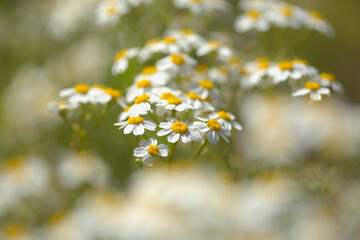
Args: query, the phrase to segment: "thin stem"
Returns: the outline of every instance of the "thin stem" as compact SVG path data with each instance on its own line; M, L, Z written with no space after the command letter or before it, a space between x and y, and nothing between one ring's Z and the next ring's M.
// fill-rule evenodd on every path
M107 108L104 108L102 113L100 117L97 121L94 127L87 135L89 137L93 134L94 134L101 124L105 118L109 111L110 107L110 103L108 103L106 107Z
M148 112L151 118L158 124L159 124L159 122L154 114L150 111Z
M177 144L177 141L176 143L172 143L170 146L169 159L168 157L169 161L169 165L170 164L172 163L173 155L173 154L176 148Z
M190 115L192 111L192 109L188 110L188 111L185 116L184 119L184 121L186 121Z
M207 138L205 138L205 140L202 145L201 147L194 157L192 161L195 161L201 154L205 148L208 144L209 143Z

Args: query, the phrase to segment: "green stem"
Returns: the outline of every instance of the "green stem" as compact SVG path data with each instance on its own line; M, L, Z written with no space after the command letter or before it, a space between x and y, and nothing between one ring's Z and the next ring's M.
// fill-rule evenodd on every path
M154 114L150 111L148 112L151 118L158 124L159 124L159 122Z
M201 147L194 157L192 161L195 161L201 154L205 148L208 144L209 143L207 138L205 138L205 140L202 145Z
M172 163L173 155L173 154L176 148L177 144L177 141L176 143L172 143L170 146L169 159L168 157L169 161L169 165L170 164Z
M109 111L110 107L110 101L105 108L104 108L100 117L97 121L94 127L87 135L89 137L94 134L101 124L105 118Z
M188 110L188 111L185 116L184 119L184 121L186 121L190 115L192 111L192 109Z

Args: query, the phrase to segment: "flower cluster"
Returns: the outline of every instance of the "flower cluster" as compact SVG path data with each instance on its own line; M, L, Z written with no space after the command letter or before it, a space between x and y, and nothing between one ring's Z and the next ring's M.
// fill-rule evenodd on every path
M321 13L312 10L308 11L298 6L281 1L271 0L241 0L238 6L246 11L236 19L234 26L236 31L241 33L253 30L265 32L270 30L271 26L275 26L281 28L294 28L292 29L306 28L317 31L329 37L334 36L334 31L332 27Z
M311 99L314 101L320 101L323 95L330 95L330 90L338 93L342 93L342 85L338 82L336 80L334 75L330 73L321 73L314 67L309 64L306 60L300 59L294 59L291 61L272 62L266 58L260 58L244 64L244 69L245 75L241 80L242 88L267 87L277 85L283 85L288 86L291 90L298 89L291 94L295 97L309 94ZM299 87L303 85L303 89Z
M123 49L116 55L113 70L113 74L122 74L130 67L129 58L133 58L143 66L142 71L134 77L134 83L128 87L125 97L127 105L119 117L119 122L114 124L124 130L124 134L132 133L136 136L147 136L146 130L150 131L157 131L157 137L167 136L167 142L170 143L170 148L163 144L157 145L159 140L152 138L139 142L140 146L134 150L134 156L141 158L146 165L152 165L154 158L160 156L170 158L178 141L185 143L200 142L206 134L203 144L219 142L219 135L228 143L231 129L241 130L242 128L235 120L235 116L229 112L223 111L214 112L216 107L224 105L219 98L219 88L232 79L231 69L235 66L228 64L234 54L231 47L217 41L208 41L193 31L188 29L179 31L170 30L163 38L148 41L143 48L137 48ZM203 64L208 61L208 65Z

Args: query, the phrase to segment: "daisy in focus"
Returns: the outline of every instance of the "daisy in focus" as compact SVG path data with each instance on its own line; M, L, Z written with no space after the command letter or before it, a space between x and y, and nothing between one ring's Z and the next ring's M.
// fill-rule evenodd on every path
M160 156L161 157L167 157L169 152L169 149L167 145L163 144L158 145L158 141L154 138L150 138L150 139L141 141L138 148L134 149L134 153L133 153L135 157L139 157L143 163L144 164L148 166L152 166L156 157Z
M242 129L242 126L237 122L235 120L235 116L231 113L224 111L221 111L210 114L208 117L209 119L213 119L218 120L220 124L230 131L232 130L232 127L239 131L243 130Z
M96 103L95 100L92 95L89 94L90 87L86 84L77 84L76 86L72 88L68 88L61 91L60 92L60 97L68 97L68 102L72 104L82 104L91 103L95 104Z
M304 88L299 89L293 92L292 95L294 97L302 96L310 94L309 95L311 100L316 101L321 101L322 97L322 95L330 96L330 90L327 88L319 86L321 85L317 82L313 82L309 81L305 83Z
M129 111L129 115L133 117L141 115L146 115L151 109L151 103L157 101L158 99L155 95L149 94L151 95L146 94L143 94L143 95L136 97L134 103L130 108Z
M117 123L114 124L114 126L119 126L119 129L124 129L124 134L128 134L132 133L136 136L143 135L146 128L146 130L155 131L157 125L154 122L143 119L145 118L139 117L129 117L127 121L121 121Z
M219 136L221 136L227 143L231 143L230 142L228 138L231 135L229 130L222 125L221 125L219 121L215 119L208 119L197 117L198 121L194 122L193 126L197 128L200 132L205 133L207 133L207 140L211 143L212 143L216 144L219 140Z
M167 140L168 142L172 143L176 143L181 138L182 143L191 143L192 141L199 142L201 141L202 137L198 132L193 126L188 125L188 122L181 122L174 118L166 119L169 121L167 122L161 122L159 126L161 128L163 128L156 134L159 136L163 136L168 135Z
M190 75L193 71L194 67L196 64L196 60L192 58L186 54L180 53L174 53L169 56L165 57L161 59L156 63L156 67L161 71L167 71L169 72L174 76L178 74L185 77Z

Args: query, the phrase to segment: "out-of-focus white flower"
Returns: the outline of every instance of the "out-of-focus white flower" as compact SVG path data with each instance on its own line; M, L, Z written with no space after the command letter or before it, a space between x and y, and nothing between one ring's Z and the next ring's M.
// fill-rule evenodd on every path
M185 42L175 37L171 36L167 36L163 38L156 44L158 45L157 48L158 51L166 54L177 53L183 51L187 52L190 50L190 46Z
M226 10L228 6L226 2L222 0L173 0L174 4L177 8L184 9L190 9L190 11L194 14L198 15L203 13L206 12L217 10Z
M269 19L265 14L266 13L259 10L250 10L241 15L236 19L234 24L235 30L241 33L246 32L252 30L261 31L259 32L264 32L269 30L271 26L271 23Z
M128 49L123 49L116 54L114 64L112 68L112 74L115 75L120 74L124 72L128 69L129 65L129 59L136 57L139 50L139 48L130 48Z
M88 183L94 185L102 185L108 176L109 175L109 171L107 167L100 158L93 155L87 154L72 153L64 155L60 158L57 166L57 170L59 178L60 183L67 188L72 189L79 187L84 183Z
M198 34L193 30L189 29L184 29L182 30L170 30L167 35L170 36L175 37L178 41L183 43L185 46L189 46L193 49L198 47L204 43L205 41L205 39Z
M197 86L193 91L200 95L203 98L201 99L205 99L209 97L212 98L216 98L216 97L218 93L216 88L215 87L213 82L208 79L203 79L198 82Z
M241 8L247 10L255 9L264 10L271 8L274 4L278 2L278 0L242 0L240 1L239 2L239 8Z
M294 69L299 69L297 70L301 71L303 76L313 76L317 74L318 72L318 70L314 67L309 64L306 60L298 58L294 58L292 62Z
M121 93L119 90L104 86L96 84L90 88L88 95L89 94L95 103L106 104L112 101L120 102Z
M337 81L336 80L335 75L334 75L330 73L326 73L324 72L319 75L319 81L320 85L327 87L331 87L332 90L338 93L343 93L343 87L341 83Z
M301 79L304 74L305 76L304 72L299 69L295 68L293 63L289 61L282 61L276 65L271 67L267 70L268 75L273 79L274 84L278 84L281 82L288 80L289 78L292 79L297 80Z
M155 1L153 0L126 0L130 6L134 7L138 7L140 4L149 5L151 4Z
M206 119L198 117L196 118L201 121L195 121L193 125L196 128L201 132L203 133L207 133L207 140L211 143L217 144L220 135L228 144L229 142L228 136L230 136L230 132L228 128L221 124L218 120L214 119Z
M0 231L0 239L13 240L34 240L38 239L35 234L31 231L31 229L19 223L7 223L3 226L1 226Z
M121 121L117 123L114 124L114 126L119 126L119 129L124 129L124 134L128 134L132 133L136 136L142 135L145 133L145 129L152 131L155 131L157 125L153 122L152 121L144 120L144 118L140 117L129 117L127 121Z
M142 85L147 85L146 82L146 81L150 81L151 85L155 87L158 86L162 86L166 84L170 79L171 78L170 74L161 70L156 66L147 66L142 69L141 73L136 76L135 78L135 82L138 83L142 81L144 81L143 84L139 84Z
M161 40L160 38L154 38L156 39L151 39L147 41L144 47L139 50L138 57L141 62L144 62L150 58L154 53L159 52L160 52L161 45L159 44Z
M292 28L296 29L300 28L303 24L303 20L305 16L306 12L301 8L297 6L288 3L282 2L278 2L280 3L275 4L272 9L267 12L267 14L270 20L277 26L281 28Z
M188 94L187 92L187 98L186 98L188 103L191 107L191 108L195 110L208 111L213 111L215 110L213 106L199 95L193 92L189 92Z
M218 54L220 60L225 61L229 59L233 54L231 49L227 46L221 43L221 42L211 40L206 43L199 46L196 52L197 56L204 56L214 52Z
M208 115L209 120L210 119L214 119L218 120L220 124L230 131L232 130L232 126L233 127L237 130L240 131L242 130L242 126L237 122L235 121L235 117L232 113L223 111L219 111Z
M165 99L160 99L156 105L156 106L163 107L168 110L172 110L176 111L181 112L185 111L187 109L191 109L191 106L179 98L174 96L171 96Z
M60 91L60 97L68 97L68 101L69 103L78 104L84 104L89 103L96 104L95 100L92 95L89 94L90 87L86 84L77 84L76 86L72 88L68 88Z
M100 25L112 24L114 25L118 23L120 18L124 15L129 12L130 9L125 1L117 0L105 0L100 3L97 9L97 23Z
M242 79L241 77L241 82L240 82L243 88L248 89L246 88L251 88L257 86L263 78L267 75L268 71L271 66L271 64L268 59L261 58L251 62L246 63L244 67L245 75Z
M188 122L182 122L174 118L170 118L169 117L168 122L161 122L159 126L161 128L163 128L156 134L159 136L163 136L168 135L167 140L168 142L173 143L177 142L180 138L183 143L191 143L192 141L199 142L200 142L202 137L201 136L194 127L188 125Z
M313 82L309 81L305 83L304 88L299 89L293 92L292 95L294 97L302 96L310 94L309 95L312 101L321 101L322 97L322 95L325 95L330 96L330 90L327 88L319 86L321 85L317 82Z
M317 31L329 37L333 37L335 36L335 32L333 28L328 22L325 18L320 12L311 10L313 11L308 11L305 20L305 25L309 28Z
M215 82L217 82L221 84L225 84L229 80L230 74L229 70L224 66L218 66L220 67L212 68L210 69L208 74L208 78Z
M134 156L137 157L141 158L141 161L148 166L152 166L154 162L154 159L159 156L163 157L167 157L168 155L169 149L167 145L163 144L158 145L158 141L154 138L150 138L150 139L141 141L138 148L134 149Z
M59 115L65 114L69 111L67 110L72 110L78 108L79 106L79 104L75 103L59 102L51 101L48 106L48 110L53 113Z
M174 53L169 56L163 58L159 60L156 64L157 68L161 71L167 71L174 75L180 74L180 75L185 77L190 75L192 73L193 69L196 64L196 60L192 58L186 54L180 53Z

